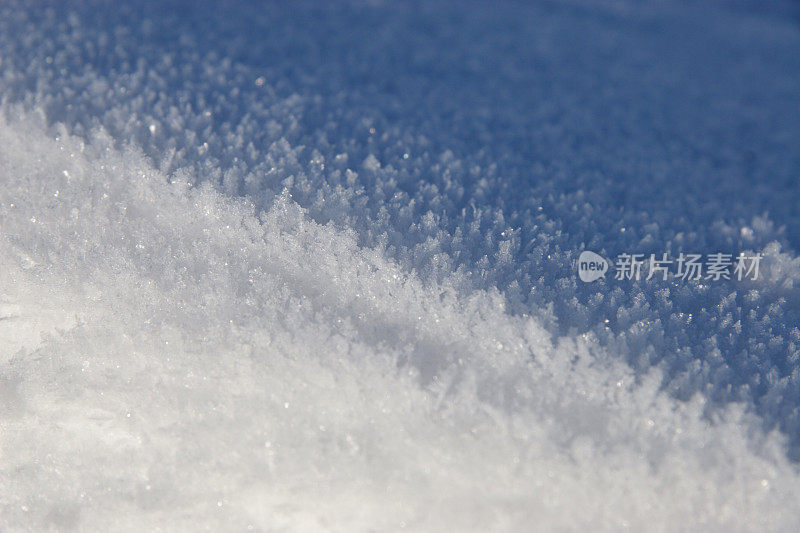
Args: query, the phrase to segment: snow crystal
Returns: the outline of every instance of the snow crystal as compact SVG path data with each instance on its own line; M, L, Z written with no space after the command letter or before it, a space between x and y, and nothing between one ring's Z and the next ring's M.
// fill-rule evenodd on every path
M484 6L477 3L209 4L144 2L134 7L86 1L41 8L14 1L0 4L0 416L0 529L195 530L424 530L633 529L794 530L800 522L800 309L800 219L798 215L800 32L794 3L572 1ZM573 263L584 249L605 255L762 252L763 274L758 281L683 282L670 280L580 282Z
M4 221L2 286L19 289L3 296L39 319L58 308L60 328L40 321L41 343L18 350L3 366L3 476L2 517L8 527L106 529L190 528L201 523L213 528L396 529L402 522L420 529L518 529L535 522L545 527L644 528L654 522L677 527L688 515L696 525L724 529L745 522L755 527L782 528L798 521L799 480L783 455L778 434L757 437L757 421L739 408L725 410L712 425L703 418L704 398L678 403L659 390L660 374L638 376L587 338L551 338L535 318L508 315L499 293L478 291L462 296L455 281L424 282L375 250L360 248L352 235L316 223L285 194L261 213L249 202L229 198L207 186L189 187L176 175L169 180L135 150L118 152L101 136L88 143L64 134L55 141L26 118L0 125L0 163L6 174L0 203L16 205ZM9 320L31 327L20 313Z

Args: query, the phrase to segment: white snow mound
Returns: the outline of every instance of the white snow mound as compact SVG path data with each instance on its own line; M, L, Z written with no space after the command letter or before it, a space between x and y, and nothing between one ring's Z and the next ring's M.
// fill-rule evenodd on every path
M681 402L659 391L657 373L636 381L631 370L603 352L590 336L552 339L534 318L505 313L499 293L459 291L456 282L426 283L399 268L380 250L358 248L354 235L311 222L286 194L265 212L204 186L191 188L181 170L166 177L135 149L117 150L101 131L88 144L61 130L46 130L42 117L20 115L0 122L0 334L0 527L4 530L245 530L454 530L637 529L790 530L800 522L800 478L783 453L781 437L759 431L756 420L735 404L710 421L703 417L704 399Z

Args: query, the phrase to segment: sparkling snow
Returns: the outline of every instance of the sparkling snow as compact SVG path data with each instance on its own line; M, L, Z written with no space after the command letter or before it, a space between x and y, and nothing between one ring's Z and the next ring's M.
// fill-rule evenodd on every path
M575 2L517 4L364 2L271 4L77 2L47 8L14 1L0 4L0 501L1 530L428 531L631 530L796 530L800 523L800 230L800 13L792 2ZM573 263L583 249L604 253L764 252L762 279L750 282L579 282Z

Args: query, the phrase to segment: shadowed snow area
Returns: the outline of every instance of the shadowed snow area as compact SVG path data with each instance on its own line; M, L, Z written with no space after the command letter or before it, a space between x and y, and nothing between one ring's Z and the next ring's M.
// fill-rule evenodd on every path
M388 531L618 529L797 530L800 519L800 258L800 24L794 3L575 1L491 4L460 2L135 3L0 3L0 411L0 530L61 530ZM759 281L604 280L584 285L575 274L575 259L585 248L612 257L620 253L765 253Z

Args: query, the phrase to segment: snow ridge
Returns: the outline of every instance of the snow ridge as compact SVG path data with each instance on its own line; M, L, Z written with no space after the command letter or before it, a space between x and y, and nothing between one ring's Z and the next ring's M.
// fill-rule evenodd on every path
M209 3L147 2L121 6L101 1L58 3L3 2L0 6L0 450L0 529L260 529L319 530L475 530L679 528L796 530L800 447L800 185L799 30L794 4L741 2L577 1L484 4L473 2ZM762 277L758 282L579 282L573 263L584 248L605 254L763 251Z
M45 110L48 119L84 136L100 125L121 145L135 142L165 172L186 168L190 182L207 181L231 196L246 196L261 209L285 191L317 221L355 230L360 245L383 248L405 268L437 280L458 269L470 288L501 290L511 312L537 315L554 335L590 333L638 370L661 367L667 390L684 400L700 390L717 406L742 400L757 410L768 430L777 426L791 439L791 456L800 458L800 299L798 289L800 118L795 99L800 90L800 34L791 3L707 2L572 2L483 6L478 3L274 3L138 3L136 8L89 1L43 9L9 1L0 8L3 98ZM612 257L620 253L766 253L771 276L761 284L660 282L580 284L573 263L584 248Z
M497 291L461 293L458 279L428 282L404 271L380 250L358 247L354 234L317 224L285 194L261 214L250 202L226 197L209 186L189 187L182 172L164 176L135 148L120 152L100 133L88 143L62 131L55 138L45 133L43 121L24 116L0 123L0 167L5 172L0 204L11 205L3 220L2 287L44 288L76 322L48 332L36 349L21 350L2 366L3 423L0 504L4 529L193 529L317 529L518 530L531 526L606 529L678 528L687 523L712 530L745 528L787 530L798 522L798 473L785 459L779 434L764 435L743 406L728 407L709 422L701 395L682 403L660 390L658 372L640 376L604 351L590 335L553 340L535 317L509 315ZM23 288L15 297L18 306L43 305L37 295Z

